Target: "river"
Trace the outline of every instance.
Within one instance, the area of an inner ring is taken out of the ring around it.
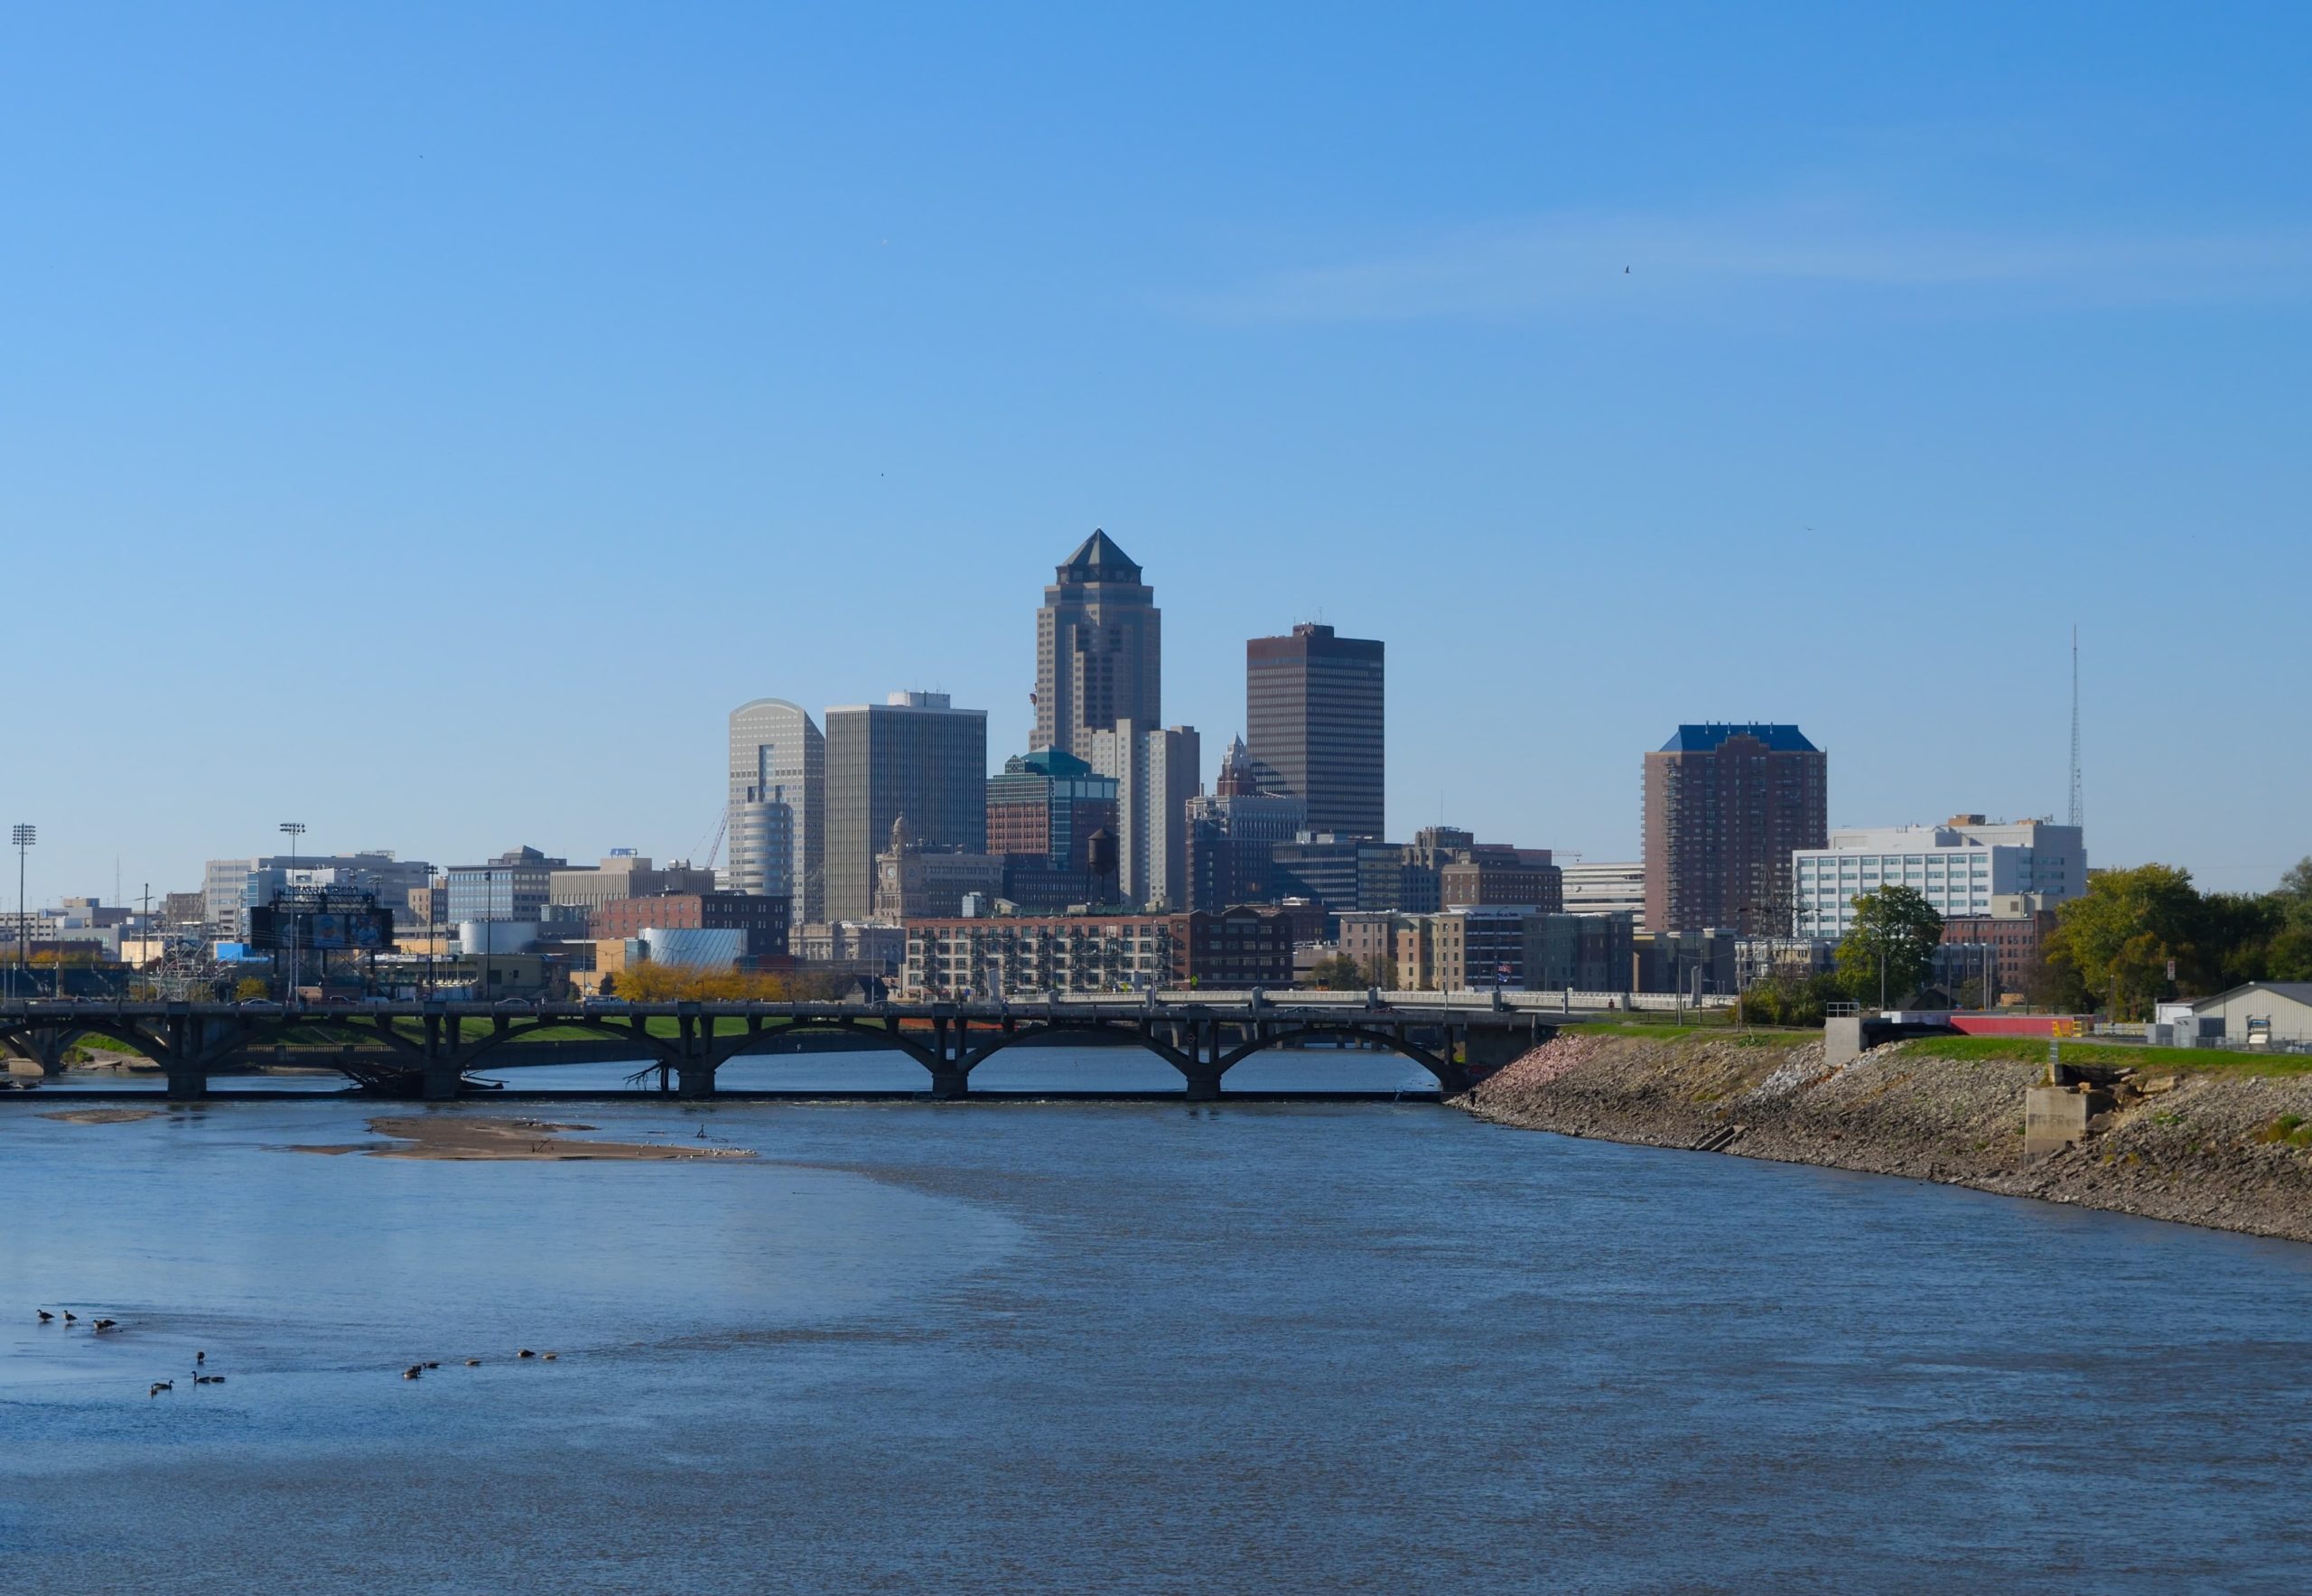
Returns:
[[[1431,1104],[519,1104],[620,1139],[754,1149],[755,1159],[670,1162],[452,1162],[294,1153],[295,1144],[363,1143],[375,1104],[322,1099],[171,1107],[133,1123],[71,1124],[34,1098],[0,1104],[0,1560],[9,1588],[246,1591],[1274,1590],[2299,1588],[2312,1342],[2312,1249],[1875,1177],[1565,1139],[1485,1125]],[[1020,1077],[1137,1085],[1136,1063],[1053,1048]],[[39,1324],[41,1306],[79,1311],[82,1325]],[[195,1349],[227,1384],[193,1386]]]

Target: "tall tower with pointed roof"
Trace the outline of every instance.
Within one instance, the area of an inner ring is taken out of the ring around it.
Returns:
[[[1082,759],[1090,758],[1093,733],[1114,730],[1120,720],[1148,727],[1161,724],[1161,615],[1142,570],[1105,531],[1096,529],[1058,568],[1038,615],[1038,663],[1033,748],[1052,747]]]

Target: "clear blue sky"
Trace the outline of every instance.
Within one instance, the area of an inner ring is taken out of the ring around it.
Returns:
[[[1144,563],[1166,613],[1166,718],[1197,724],[1213,758],[1243,718],[1242,639],[1315,617],[1389,642],[1391,830],[1444,817],[1492,837],[1614,858],[1636,854],[1640,756],[1684,719],[1791,719],[1831,751],[1834,824],[2058,812],[2065,806],[2068,627],[2083,626],[2089,851],[2102,863],[2172,860],[2214,886],[2264,886],[2312,845],[2307,641],[2312,24],[2303,6],[106,6],[9,7],[0,62],[0,571],[10,667],[0,809],[42,826],[31,895],[195,886],[203,856],[272,849],[277,820],[304,819],[309,852],[380,845],[450,863],[527,842],[581,859],[618,845],[680,855],[713,826],[728,707],[763,694],[819,706],[929,686],[990,710],[993,755],[1025,743],[1039,584],[1095,524]]]

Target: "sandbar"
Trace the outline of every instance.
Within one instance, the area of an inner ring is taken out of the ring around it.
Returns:
[[[392,1138],[396,1144],[369,1150],[371,1156],[411,1159],[543,1161],[696,1161],[754,1156],[750,1150],[701,1145],[685,1142],[652,1144],[568,1139],[560,1133],[590,1131],[594,1126],[554,1122],[436,1114],[414,1116],[381,1117],[368,1121],[368,1128],[378,1135]]]

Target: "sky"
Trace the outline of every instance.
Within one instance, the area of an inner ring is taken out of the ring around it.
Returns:
[[[2094,863],[2176,863],[2208,887],[2261,890],[2312,847],[2307,379],[2312,369],[2312,13],[2300,5],[909,6],[113,5],[0,5],[0,628],[9,642],[0,810],[39,827],[29,898],[191,889],[204,857],[278,851],[278,822],[303,820],[308,854],[374,847],[461,863],[524,843],[568,857],[703,855],[721,810],[727,711],[762,695],[823,707],[928,687],[989,712],[991,761],[1026,746],[1040,588],[1095,526],[1142,564],[1165,614],[1164,718],[1199,728],[1209,765],[1244,722],[1243,640],[1315,619],[1388,643],[1390,832],[1439,821],[1599,861],[1637,856],[1641,753],[1700,719],[1794,721],[1829,752],[1833,826],[2055,815],[2067,807],[2071,628],[2079,628],[2087,849]]]

